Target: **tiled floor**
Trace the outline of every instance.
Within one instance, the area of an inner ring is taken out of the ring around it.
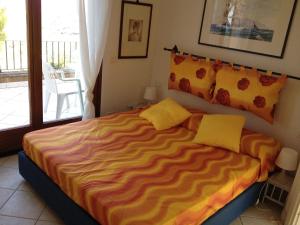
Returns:
[[[43,200],[39,198],[39,197],[23,178],[19,175],[18,171],[17,156],[15,155],[7,157],[3,158],[0,158],[0,225],[64,225],[61,221],[46,205]]]
[[[29,124],[29,109],[28,86],[28,82],[12,82],[10,83],[0,83],[0,130],[15,127],[27,125]],[[62,119],[67,118],[78,116],[81,114],[79,105],[79,101],[73,94],[68,97],[71,107],[67,108],[65,103],[64,105],[61,117]],[[46,113],[44,113],[44,121],[51,121],[55,120],[56,112],[56,96],[52,95],[50,99],[48,109]]]
[[[37,195],[24,179],[18,173],[17,155],[1,158],[0,159],[0,225],[63,225],[59,218],[55,215]],[[250,208],[230,225],[280,225],[280,210],[281,209],[270,203],[268,204],[255,206]]]

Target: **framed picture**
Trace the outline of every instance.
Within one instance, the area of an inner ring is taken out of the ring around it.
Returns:
[[[150,34],[151,23],[152,11],[152,4],[141,3],[137,2],[126,1],[122,1],[121,14],[120,30],[119,45],[118,58],[147,58],[148,54],[148,50]]]
[[[241,51],[279,58],[283,58],[285,48],[296,5],[297,0],[212,0],[205,0],[199,38],[199,44]]]

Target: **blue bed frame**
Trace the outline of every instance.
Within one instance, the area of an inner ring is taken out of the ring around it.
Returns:
[[[52,208],[63,221],[67,225],[99,225],[99,223],[95,220],[83,209],[79,206],[62,191],[40,168],[30,159],[23,152],[19,152],[19,172],[31,185],[36,191],[43,198],[50,208]],[[235,199],[229,203],[204,222],[203,225],[228,225],[250,206],[254,204],[259,197],[259,193],[262,187],[263,183],[255,183]]]

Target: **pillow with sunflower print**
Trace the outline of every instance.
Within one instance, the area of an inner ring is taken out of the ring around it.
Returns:
[[[240,109],[249,111],[273,124],[275,107],[279,99],[280,92],[286,82],[287,77],[283,75],[279,77],[263,74],[254,69],[246,69],[242,67],[238,68],[227,65],[221,68],[216,75],[216,85],[213,98],[212,103],[225,105]]]
[[[208,101],[210,101],[212,97],[212,94],[215,82],[215,77],[216,71],[213,63],[208,60],[196,58],[192,56],[188,55],[179,55],[172,53],[171,56],[171,68],[168,85],[168,88],[185,92],[202,98]]]

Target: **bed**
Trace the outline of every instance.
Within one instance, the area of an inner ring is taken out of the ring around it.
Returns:
[[[245,146],[252,146],[257,157],[252,154],[238,154],[219,148],[192,143],[194,132],[180,126],[166,130],[158,131],[153,128],[152,124],[138,116],[139,109],[107,116],[32,132],[25,135],[23,143],[24,152],[19,153],[20,172],[62,218],[66,224],[100,224],[104,225],[167,224],[185,225],[190,224],[228,224],[245,209],[256,201],[262,184],[271,168],[269,152],[262,154],[257,152],[260,148],[279,149],[278,143],[269,138],[263,138],[252,133],[245,133]]]

